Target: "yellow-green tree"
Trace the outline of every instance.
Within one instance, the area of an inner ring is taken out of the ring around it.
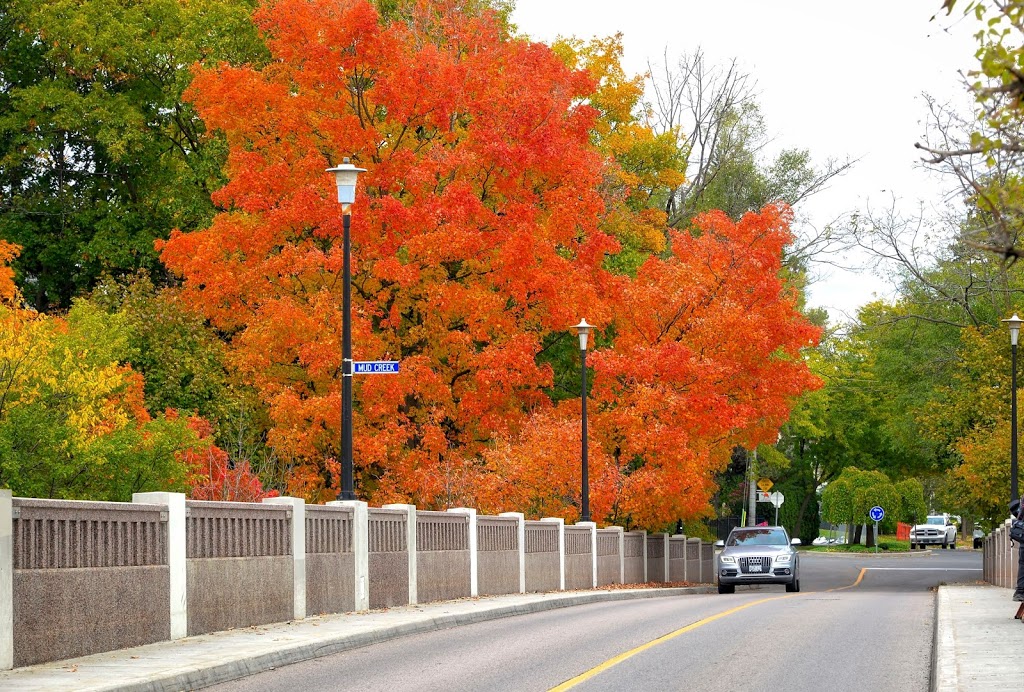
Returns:
[[[186,490],[191,476],[182,452],[202,446],[196,434],[176,414],[151,416],[144,407],[142,378],[126,364],[127,334],[117,315],[109,315],[88,302],[78,301],[65,318],[49,317],[21,307],[17,292],[8,292],[0,305],[0,485],[22,496],[104,500],[129,500],[133,492],[152,490]]]

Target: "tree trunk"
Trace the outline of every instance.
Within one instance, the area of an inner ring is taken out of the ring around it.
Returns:
[[[866,547],[873,548],[876,544],[877,536],[875,535],[874,524],[869,524],[866,528],[866,532],[867,536],[866,541]]]

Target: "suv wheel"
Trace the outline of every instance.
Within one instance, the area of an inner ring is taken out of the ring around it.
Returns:
[[[718,583],[718,594],[731,594],[735,592],[735,585],[730,585]]]
[[[786,592],[795,593],[800,591],[800,583],[798,578],[794,576],[794,579],[789,583],[785,584]]]

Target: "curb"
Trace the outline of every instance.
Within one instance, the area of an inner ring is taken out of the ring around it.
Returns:
[[[384,627],[376,631],[342,634],[315,642],[286,645],[275,651],[238,659],[211,666],[199,666],[178,672],[170,672],[157,678],[111,685],[97,689],[125,692],[173,692],[204,687],[235,680],[279,667],[388,641],[406,636],[498,619],[593,603],[698,594],[718,593],[713,585],[697,587],[660,588],[637,590],[618,590],[577,593],[549,599],[486,609],[477,612],[424,617],[422,621]]]

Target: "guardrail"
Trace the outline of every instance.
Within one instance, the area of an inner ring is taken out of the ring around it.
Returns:
[[[611,584],[678,581],[713,582],[713,546],[697,539],[582,523],[568,526],[558,517],[527,521],[519,512],[480,517],[472,508],[455,508],[445,512],[419,511],[409,504],[371,508],[361,502],[335,502],[313,507],[296,498],[270,498],[261,503],[187,501],[183,494],[142,492],[129,503],[63,501],[14,498],[9,491],[0,491],[0,670],[211,632],[296,619],[323,613],[348,612],[475,596],[594,588]]]
[[[1008,588],[1015,588],[1017,579],[1019,556],[1018,551],[1019,547],[1015,544],[1011,544],[1009,537],[1009,530],[1011,522],[1008,518],[1003,524],[995,528],[983,541],[983,580],[997,586]]]

